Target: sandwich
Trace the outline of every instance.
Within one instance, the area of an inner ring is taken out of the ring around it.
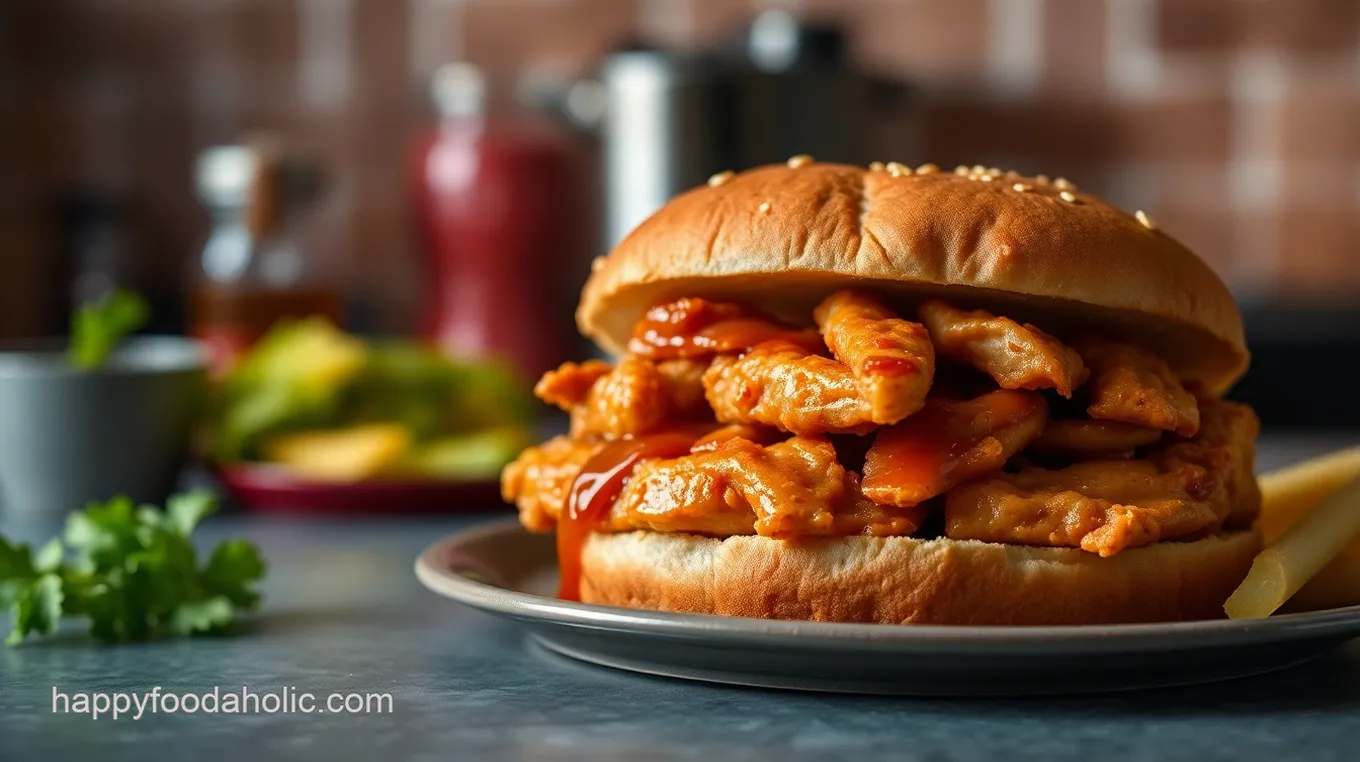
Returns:
[[[1255,525],[1262,498],[1252,472],[1259,422],[1249,407],[1222,398],[1249,365],[1241,317],[1230,292],[1208,266],[1141,212],[1130,215],[1066,182],[979,167],[845,166],[796,157],[785,164],[720,175],[669,202],[593,265],[575,317],[581,331],[617,360],[567,363],[540,379],[535,394],[570,414],[570,432],[527,450],[502,473],[502,491],[530,532],[556,532],[562,597],[593,604],[747,617],[896,624],[997,625],[1103,624],[1217,618],[1262,545]]]

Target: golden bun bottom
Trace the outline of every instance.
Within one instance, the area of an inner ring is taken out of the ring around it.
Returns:
[[[667,611],[778,619],[899,624],[974,625],[1063,625],[1156,622],[1223,618],[1223,603],[1243,579],[1262,544],[1258,531],[1225,532],[1192,542],[1160,542],[1105,558],[1077,549],[1035,547],[943,539],[857,536],[786,543],[757,536],[717,538],[643,531],[591,535],[583,548],[581,594],[583,602]]]

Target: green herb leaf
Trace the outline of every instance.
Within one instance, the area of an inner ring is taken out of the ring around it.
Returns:
[[[33,567],[38,572],[58,572],[65,554],[64,549],[59,539],[53,538],[38,551],[33,561]]]
[[[39,554],[39,562],[34,564],[29,546],[22,544],[12,544],[0,535],[0,606],[11,610],[11,629],[5,643],[12,645],[22,642],[29,633],[49,634],[56,631],[60,621],[62,608],[62,581],[60,577],[43,569],[51,564],[52,551],[50,542]]]
[[[82,305],[74,315],[69,358],[73,365],[83,370],[91,370],[100,366],[112,352],[123,337],[139,329],[148,321],[150,307],[140,295],[129,291],[117,290],[96,301]]]
[[[37,574],[32,557],[31,550],[25,543],[13,544],[0,535],[0,585],[16,581],[22,581],[32,578]]]
[[[176,608],[170,620],[170,630],[177,635],[187,635],[196,633],[220,631],[230,625],[233,620],[233,602],[224,596],[216,596],[207,599],[183,603]]]
[[[263,578],[266,570],[266,565],[255,546],[247,541],[236,539],[219,543],[211,555],[201,577],[204,588],[210,592],[224,596],[239,607],[252,608],[258,603],[259,597],[250,585]]]
[[[12,627],[5,643],[9,645],[16,645],[22,642],[30,632],[48,636],[56,631],[61,620],[63,596],[61,578],[55,574],[48,573],[40,576],[20,588],[12,601]]]
[[[64,538],[66,543],[76,554],[76,567],[88,570],[112,565],[137,549],[138,518],[135,514],[133,502],[125,496],[118,496],[103,504],[93,503],[87,506],[85,510],[68,515]]]
[[[200,520],[215,510],[215,500],[210,493],[200,492],[172,496],[164,511],[152,506],[135,507],[126,496],[90,505],[68,517],[64,540],[51,540],[34,556],[29,546],[11,543],[0,536],[0,607],[10,609],[12,622],[9,644],[20,643],[29,633],[48,634],[55,631],[62,615],[88,617],[92,636],[101,641],[131,641],[166,635],[183,635],[224,630],[232,623],[235,611],[253,608],[260,600],[254,585],[263,577],[265,566],[255,545],[241,539],[220,543],[201,568],[190,535]]]
[[[212,493],[200,490],[170,497],[167,503],[167,514],[170,521],[181,536],[188,537],[193,531],[201,519],[212,513],[216,510],[216,498]]]

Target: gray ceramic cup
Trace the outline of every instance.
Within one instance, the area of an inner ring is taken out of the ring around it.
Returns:
[[[63,345],[53,342],[0,345],[0,506],[10,518],[54,518],[94,501],[124,493],[138,501],[160,502],[172,491],[187,456],[194,422],[205,397],[206,352],[198,342],[178,337],[134,337],[124,342],[101,368],[83,372],[67,364]]]

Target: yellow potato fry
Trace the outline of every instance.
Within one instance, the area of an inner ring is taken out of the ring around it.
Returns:
[[[1352,447],[1263,475],[1260,479],[1263,501],[1260,525],[1264,542],[1268,546],[1330,494],[1335,492],[1352,478],[1360,477],[1360,447]],[[1356,538],[1330,563],[1304,585],[1280,610],[1288,612],[1311,611],[1360,604],[1360,538]]]
[[[1263,475],[1259,480],[1263,500],[1260,524],[1264,543],[1268,546],[1283,535],[1285,531],[1328,496],[1334,493],[1352,479],[1360,477],[1360,445],[1333,453]]]
[[[1304,585],[1281,609],[1286,612],[1316,611],[1360,604],[1360,542],[1352,542],[1343,553]]]
[[[1313,511],[1257,556],[1246,578],[1225,604],[1225,611],[1231,619],[1268,616],[1279,608],[1337,556],[1360,532],[1360,479],[1355,479],[1322,501]]]
[[[324,481],[355,481],[374,476],[401,457],[411,446],[411,436],[404,427],[394,424],[373,424],[340,429],[302,432],[275,437],[265,444],[264,451],[268,459],[284,466],[301,476]]]

